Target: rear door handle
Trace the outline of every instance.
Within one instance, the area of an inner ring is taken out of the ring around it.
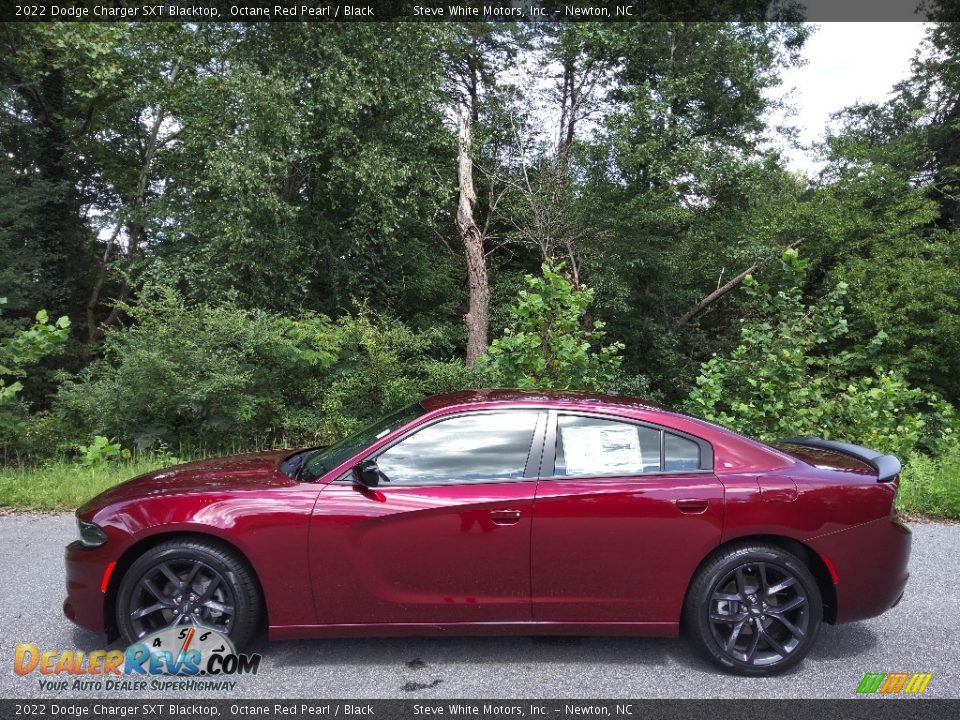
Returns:
[[[704,512],[708,506],[708,501],[704,499],[678,499],[676,502],[677,507],[681,512],[691,514],[698,514]]]
[[[517,523],[521,517],[521,511],[517,510],[493,510],[490,514],[492,522],[498,525],[512,525]]]

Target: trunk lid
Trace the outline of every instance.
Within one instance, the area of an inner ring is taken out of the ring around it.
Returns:
[[[854,444],[827,440],[814,436],[787,438],[771,444],[777,449],[813,466],[828,469],[876,476],[878,482],[891,482],[897,479],[901,470],[901,463],[895,456],[883,454],[875,450]]]

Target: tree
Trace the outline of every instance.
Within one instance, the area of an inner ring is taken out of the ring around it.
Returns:
[[[0,148],[0,277],[14,317],[27,318],[38,305],[56,314],[68,314],[79,324],[91,280],[90,271],[96,253],[94,235],[84,216],[98,199],[97,165],[90,152],[102,110],[121,92],[122,57],[118,51],[126,26],[69,26],[13,23],[0,27]],[[39,275],[47,278],[48,282],[35,282]]]
[[[455,224],[465,254],[469,302],[464,321],[467,333],[466,362],[471,368],[488,347],[490,290],[487,269],[487,248],[490,222],[496,203],[491,201],[486,209],[486,222],[478,221],[478,198],[474,177],[475,137],[482,119],[490,106],[495,104],[501,91],[498,74],[518,51],[516,27],[491,24],[468,24],[457,29],[446,50],[448,88],[457,124],[457,180],[458,195]]]
[[[91,342],[121,318],[116,305],[134,297],[140,284],[161,277],[194,299],[216,299],[233,290],[239,303],[293,312],[302,307],[338,314],[348,311],[356,297],[382,308],[403,303],[416,315],[455,315],[458,266],[434,231],[454,182],[436,172],[453,158],[452,134],[443,126],[441,44],[445,29],[432,25],[270,25],[145,23],[118,26],[7,28],[0,37],[7,45],[0,70],[6,101],[0,114],[0,187],[6,191],[0,202],[0,270],[15,317],[38,305],[67,309]],[[54,116],[46,112],[45,88],[63,94]],[[38,272],[58,282],[36,283]]]
[[[597,309],[611,319],[610,330],[627,344],[626,369],[652,375],[670,397],[681,398],[703,349],[724,340],[730,317],[717,311],[694,326],[675,322],[743,270],[774,255],[803,236],[777,219],[778,206],[792,207],[807,188],[783,170],[777,154],[762,147],[768,129],[764,115],[773,104],[767,91],[778,82],[780,70],[795,61],[808,31],[794,23],[665,23],[609,24],[590,28],[584,50],[608,62],[612,71],[598,129],[581,143],[578,191],[575,200],[581,216],[595,219],[596,228],[580,242],[585,270],[597,292]]]
[[[162,165],[167,175],[166,221],[156,228],[150,275],[174,282],[195,301],[213,301],[231,291],[244,307],[264,307],[293,314],[303,307],[333,315],[349,312],[355,298],[381,310],[402,303],[414,314],[453,312],[457,267],[433,231],[437,219],[454,183],[435,171],[452,157],[451,136],[443,126],[440,45],[443,27],[430,25],[320,24],[306,25],[202,26],[214,53],[206,64],[181,79],[177,102],[170,110],[180,128],[177,154]]]
[[[595,230],[577,210],[574,156],[583,123],[599,113],[605,99],[605,87],[611,80],[612,60],[592,47],[593,28],[575,23],[544,26],[534,63],[546,69],[546,90],[529,89],[529,104],[539,103],[558,115],[556,127],[543,129],[541,117],[544,113],[533,107],[515,119],[517,177],[514,184],[519,196],[512,208],[517,238],[537,246],[545,263],[555,263],[561,254],[575,286],[581,282],[578,242]],[[544,137],[552,129],[553,137]]]
[[[704,363],[686,404],[687,411],[738,431],[765,440],[812,434],[861,444],[905,457],[919,447],[929,450],[937,447],[940,435],[954,421],[951,407],[935,395],[911,386],[897,369],[882,366],[880,350],[887,336],[879,334],[866,343],[848,344],[849,329],[843,302],[848,288],[840,282],[815,303],[804,303],[802,289],[809,263],[793,249],[784,252],[779,291],[749,276],[743,283],[744,291],[756,301],[758,316],[742,322],[739,343],[727,356],[715,355]]]
[[[188,26],[143,24],[132,26],[120,50],[125,60],[122,77],[127,90],[102,110],[97,144],[92,147],[104,179],[107,202],[98,207],[112,226],[104,224],[101,231],[102,253],[85,307],[88,340],[92,343],[103,337],[103,326],[112,326],[120,319],[120,308],[130,295],[140,257],[151,242],[156,240],[157,229],[166,219],[166,196],[172,186],[162,170],[179,151],[178,139],[183,129],[179,119],[170,111],[178,106],[180,86],[185,76],[202,74],[210,58],[199,32]],[[109,299],[110,307],[102,318],[100,313],[103,288],[116,282],[115,295]]]
[[[849,317],[852,335],[863,342],[882,330],[888,337],[883,353],[900,364],[912,382],[939,390],[954,402],[960,393],[960,219],[956,210],[960,178],[960,34],[953,23],[933,25],[914,60],[912,75],[896,86],[889,102],[853,106],[838,114],[839,129],[827,138],[824,150],[828,163],[815,199],[825,231],[808,247],[816,266],[816,275],[825,285],[844,281],[849,287]]]
[[[552,268],[545,263],[541,269],[542,277],[526,276],[527,289],[520,291],[516,302],[510,309],[512,321],[501,337],[495,340],[481,362],[481,368],[488,372],[494,385],[505,387],[608,391],[615,385],[624,344],[617,342],[603,344],[605,335],[603,322],[595,321],[584,327],[584,317],[593,297],[593,291],[587,288],[575,286],[561,274],[562,266]]]

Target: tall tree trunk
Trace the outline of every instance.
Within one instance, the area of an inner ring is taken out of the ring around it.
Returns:
[[[129,296],[130,288],[129,279],[125,277],[114,305],[105,319],[100,325],[94,320],[106,274],[110,256],[115,245],[122,225],[119,221],[116,228],[109,239],[100,264],[97,277],[86,305],[86,310],[88,329],[88,341],[93,344],[103,336],[103,327],[115,324],[120,318],[119,303],[125,302]],[[157,106],[141,159],[135,193],[129,204],[130,211],[134,214],[142,210],[146,202],[151,169],[155,155],[160,145],[159,133],[166,115],[163,105]],[[128,237],[127,255],[130,259],[138,252],[144,229],[142,221],[135,217],[127,223]],[[181,64],[179,60],[174,63],[168,83],[171,88],[176,83],[181,71]]]
[[[460,115],[459,129],[458,168],[459,196],[456,218],[456,227],[464,246],[467,265],[469,292],[469,307],[464,319],[468,335],[466,362],[469,367],[473,367],[479,357],[485,353],[488,347],[489,305],[489,291],[483,235],[476,223],[474,216],[477,198],[473,183],[471,153],[472,137],[472,120],[469,110],[465,108]]]
[[[570,169],[570,159],[580,108],[580,88],[575,60],[565,60],[564,65],[564,87],[562,99],[562,117],[557,148],[557,155],[554,202],[559,205],[569,202],[567,191]],[[563,236],[561,240],[569,261],[568,273],[574,286],[580,287],[580,278],[579,267],[571,238],[561,227],[555,228]],[[589,319],[589,312],[584,316]]]
[[[25,85],[20,88],[21,95],[29,102],[35,125],[39,129],[36,162],[40,177],[52,190],[43,201],[39,215],[43,219],[36,242],[44,250],[42,270],[47,277],[56,278],[56,283],[49,283],[44,304],[53,316],[66,314],[79,323],[83,292],[82,265],[88,237],[81,211],[81,199],[77,190],[76,171],[72,166],[69,151],[72,141],[67,132],[67,75],[63,69],[56,67],[48,51],[43,51],[43,75],[38,88],[34,90]]]

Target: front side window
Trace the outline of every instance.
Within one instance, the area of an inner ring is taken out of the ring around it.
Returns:
[[[379,469],[389,480],[390,484],[444,484],[505,481],[523,477],[538,417],[537,411],[512,411],[508,412],[474,413],[458,416],[432,424],[397,443],[376,458]]]
[[[368,426],[328,447],[313,452],[304,462],[303,470],[300,474],[301,479],[308,481],[314,480],[393,431],[408,423],[427,411],[418,403],[404,408]]]

